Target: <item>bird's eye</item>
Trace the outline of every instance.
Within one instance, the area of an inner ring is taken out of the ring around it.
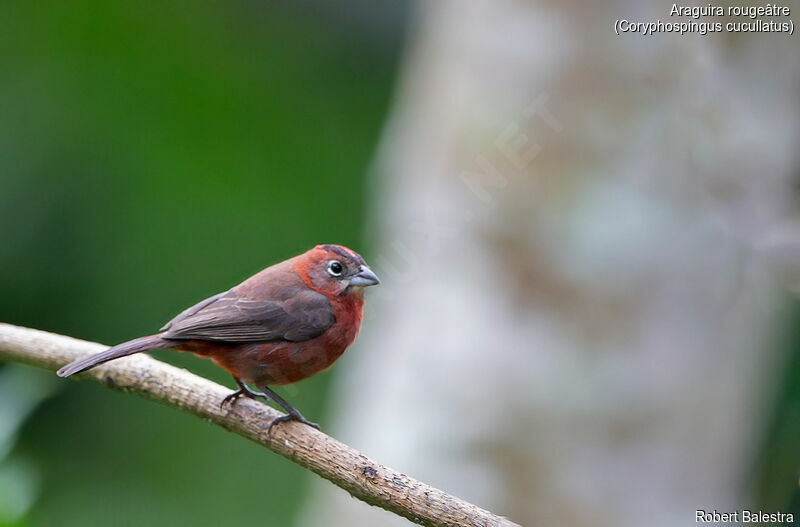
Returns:
[[[333,260],[328,265],[328,273],[332,276],[338,277],[342,275],[343,269],[342,264],[338,261]]]

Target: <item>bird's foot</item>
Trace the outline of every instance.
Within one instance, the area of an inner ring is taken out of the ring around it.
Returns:
[[[268,434],[270,434],[273,427],[274,426],[280,423],[290,421],[297,421],[312,427],[318,430],[321,429],[319,424],[312,422],[308,420],[297,411],[295,411],[286,414],[275,418],[266,426]]]
[[[270,398],[267,394],[255,391],[243,384],[240,384],[240,389],[231,393],[225,397],[223,399],[220,404],[220,408],[222,408],[229,403],[232,405],[242,396],[252,399],[257,399],[262,398],[265,402],[269,402]]]
[[[307,420],[300,412],[287,402],[279,395],[267,386],[259,386],[259,388],[286,411],[287,413],[272,420],[269,424],[264,427],[268,430],[268,435],[271,433],[272,427],[282,422],[289,421],[298,421],[314,428],[320,431],[320,426],[316,423]]]

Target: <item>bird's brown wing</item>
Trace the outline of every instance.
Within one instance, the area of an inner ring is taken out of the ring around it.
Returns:
[[[329,299],[323,295],[311,290],[301,290],[283,300],[253,300],[239,297],[234,291],[228,291],[210,298],[186,310],[168,323],[162,338],[168,339],[187,340],[191,339],[236,342],[279,341],[303,341],[318,337],[336,321]]]
[[[180,313],[164,325],[159,331],[164,331],[170,329],[173,324],[194,314],[203,308],[214,302],[220,298],[230,293],[230,291],[226,291],[208,298],[188,308]]]

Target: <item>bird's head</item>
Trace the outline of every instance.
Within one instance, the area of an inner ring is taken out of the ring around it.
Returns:
[[[370,268],[359,254],[343,246],[337,245],[319,245],[299,256],[295,264],[295,269],[301,277],[311,288],[327,295],[336,296],[344,294],[361,293],[365,287],[379,284],[380,280]]]

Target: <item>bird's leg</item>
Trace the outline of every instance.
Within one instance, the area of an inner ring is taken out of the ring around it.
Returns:
[[[276,393],[266,386],[262,386],[258,388],[265,394],[281,406],[287,413],[272,420],[267,427],[269,432],[273,426],[279,423],[292,420],[301,422],[318,430],[321,429],[319,425],[306,419],[301,413],[282,398]]]
[[[221,401],[220,406],[221,407],[230,402],[233,405],[239,397],[244,396],[253,399],[260,398],[264,398],[267,403],[271,398],[266,394],[252,390],[241,378],[234,377],[235,382],[239,386],[239,390],[235,391],[228,395]]]

